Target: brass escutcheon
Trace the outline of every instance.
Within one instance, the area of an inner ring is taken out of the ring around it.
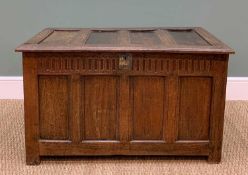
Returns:
[[[119,57],[119,69],[123,69],[128,70],[131,68],[132,62],[132,55],[130,53],[126,53],[124,54],[120,54]]]

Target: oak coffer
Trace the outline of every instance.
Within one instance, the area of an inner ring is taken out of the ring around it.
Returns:
[[[51,28],[45,29],[20,46],[15,50],[23,53],[24,97],[25,118],[26,160],[27,164],[39,164],[40,156],[111,155],[182,155],[207,156],[209,162],[219,162],[221,158],[221,151],[222,145],[228,58],[234,51],[205,30],[198,27],[188,28],[80,28],[71,29]]]

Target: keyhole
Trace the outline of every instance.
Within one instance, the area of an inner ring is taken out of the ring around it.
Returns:
[[[122,69],[129,69],[131,64],[131,60],[129,59],[131,59],[129,54],[122,54],[121,56],[120,54],[119,61],[119,68]]]

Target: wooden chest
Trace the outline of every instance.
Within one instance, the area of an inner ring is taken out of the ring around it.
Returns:
[[[219,162],[221,158],[222,139],[228,59],[230,53],[234,53],[234,51],[203,29],[197,28],[126,28],[89,29],[85,28],[71,29],[49,28],[42,31],[15,50],[23,53],[24,96],[25,118],[26,160],[27,164],[38,164],[41,156],[108,155],[184,155],[207,156],[209,162]]]

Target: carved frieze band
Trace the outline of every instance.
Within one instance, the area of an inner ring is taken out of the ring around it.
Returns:
[[[117,59],[111,58],[82,58],[78,57],[74,58],[68,58],[62,57],[64,58],[41,58],[39,61],[39,71],[42,72],[112,72],[116,70],[118,64]]]
[[[167,73],[174,72],[183,72],[187,73],[202,72],[210,72],[212,66],[212,62],[211,60],[203,59],[133,59],[133,65],[132,70],[136,72],[163,72]]]
[[[184,73],[195,73],[199,72],[206,73],[210,72],[213,66],[213,59],[203,56],[197,56],[192,55],[188,56],[161,56],[147,56],[144,54],[139,55],[133,55],[132,66],[130,72],[137,73],[171,73],[175,72]],[[39,72],[43,73],[49,73],[56,72],[60,73],[67,72],[83,72],[96,73],[113,72],[118,71],[119,67],[118,65],[119,63],[118,55],[114,56],[108,56],[100,56],[90,57],[85,56],[71,57],[67,56],[59,57],[44,57],[40,58],[38,64]]]

